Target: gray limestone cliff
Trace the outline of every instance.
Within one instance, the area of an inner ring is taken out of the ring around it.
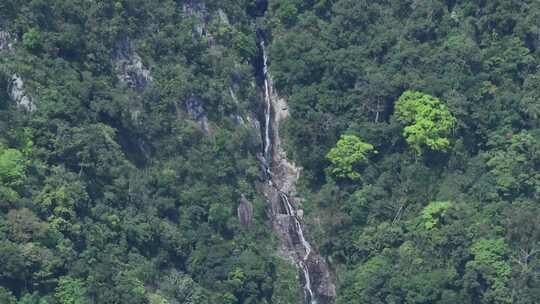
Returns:
[[[120,82],[129,87],[140,91],[146,88],[148,85],[153,80],[149,69],[144,65],[141,57],[136,53],[131,44],[131,42],[125,41],[118,48],[114,60],[114,65]]]
[[[32,112],[36,110],[36,105],[34,100],[31,96],[27,94],[24,83],[23,79],[18,75],[14,74],[11,79],[8,89],[8,94],[10,98],[17,106],[20,109]]]
[[[30,96],[25,88],[25,84],[23,78],[17,74],[13,74],[8,84],[8,95],[11,101],[16,105],[18,109],[25,111],[32,112],[36,110],[36,103],[34,98]],[[14,40],[9,32],[4,31],[0,31],[0,56],[9,56],[13,52],[14,48]]]

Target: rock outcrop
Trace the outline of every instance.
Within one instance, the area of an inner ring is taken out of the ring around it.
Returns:
[[[199,35],[203,36],[207,35],[207,25],[210,19],[209,12],[205,4],[199,1],[195,0],[186,1],[183,5],[183,13],[187,16],[191,16],[196,18],[197,20],[196,26],[196,30]]]
[[[336,292],[333,275],[326,261],[309,242],[305,234],[305,226],[303,222],[303,213],[300,207],[301,200],[296,191],[296,184],[300,176],[301,169],[287,159],[286,153],[283,149],[279,132],[281,123],[289,114],[286,100],[278,96],[273,86],[272,81],[268,73],[267,60],[264,48],[264,43],[261,43],[261,50],[264,62],[263,66],[264,84],[262,91],[265,103],[264,125],[262,135],[264,144],[261,161],[265,169],[268,180],[263,187],[263,191],[270,204],[271,216],[273,220],[273,227],[280,238],[282,246],[281,251],[286,258],[294,261],[301,274],[301,278],[306,301],[312,304],[320,304],[333,303],[336,296]]]
[[[190,117],[196,121],[199,126],[206,134],[210,132],[208,120],[204,107],[204,101],[196,96],[191,96],[193,97],[188,98],[185,103],[186,109]]]
[[[146,88],[149,83],[153,80],[149,69],[144,66],[142,59],[134,50],[130,42],[124,42],[118,49],[115,56],[114,61],[115,66],[118,78],[125,85],[136,90],[140,91]]]
[[[248,200],[246,199],[244,195],[241,196],[239,207],[238,205],[237,210],[237,215],[240,222],[243,227],[249,228],[251,225],[253,221],[253,208],[252,203]]]
[[[11,101],[15,103],[19,109],[31,112],[36,110],[36,105],[33,98],[26,92],[24,82],[21,76],[17,74],[13,74],[9,82],[7,91],[9,97]],[[10,33],[5,31],[0,31],[0,51],[1,55],[9,55],[13,49],[13,41],[12,37]]]
[[[198,34],[203,37],[206,37],[209,46],[212,48],[216,46],[216,41],[215,39],[208,29],[208,25],[211,19],[211,16],[208,9],[205,4],[199,1],[195,0],[185,2],[183,6],[183,11],[186,16],[194,17],[197,21],[195,25],[195,29]]]
[[[24,88],[24,82],[22,78],[18,75],[14,74],[11,79],[10,84],[8,88],[8,94],[11,100],[16,104],[19,109],[25,110],[29,112],[32,112],[36,110],[36,106],[34,101],[32,97],[27,94]]]
[[[8,51],[12,50],[13,46],[13,44],[10,33],[9,33],[5,31],[0,31],[0,52],[3,51]]]

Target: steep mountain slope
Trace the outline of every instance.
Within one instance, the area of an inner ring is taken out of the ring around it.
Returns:
[[[450,0],[425,1],[295,0],[114,0],[4,0],[0,2],[0,304],[99,304],[148,303],[152,304],[217,303],[237,304],[346,303],[505,303],[534,304],[540,297],[540,179],[539,2]]]
[[[271,231],[266,198],[256,188],[267,180],[256,156],[263,148],[257,116],[263,101],[258,93],[254,65],[257,55],[255,16],[262,12],[258,6],[232,2],[219,4],[191,1],[178,2],[126,1],[106,2],[84,1],[7,1],[0,4],[1,28],[1,162],[1,235],[0,303],[298,303],[303,301],[298,272],[292,263],[277,255],[278,241]]]
[[[304,169],[300,192],[305,199],[304,215],[315,244],[332,263],[338,276],[337,303],[537,303],[539,298],[540,250],[538,222],[540,173],[539,92],[536,85],[540,60],[538,28],[535,19],[540,13],[540,4],[535,1],[270,1],[268,21],[272,25],[272,44],[269,50],[270,68],[277,90],[287,97],[290,115],[282,131],[288,156]]]

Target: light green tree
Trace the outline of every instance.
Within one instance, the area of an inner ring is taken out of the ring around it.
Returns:
[[[16,149],[4,148],[0,143],[0,206],[3,200],[5,202],[13,202],[20,198],[16,188],[22,184],[25,177],[25,174],[27,163],[22,152]]]
[[[26,165],[23,154],[19,150],[13,149],[5,149],[0,146],[0,180],[5,184],[9,185],[13,185],[19,183],[24,178],[25,174]]]
[[[510,251],[508,246],[502,237],[497,239],[482,239],[477,241],[471,246],[470,251],[474,255],[474,260],[467,263],[466,267],[468,272],[475,272],[480,275],[489,285],[482,295],[485,303],[494,303],[501,304],[512,303],[508,286],[512,271],[511,266],[508,261],[508,255]]]
[[[161,295],[156,293],[149,293],[147,296],[147,298],[149,302],[149,304],[169,304],[169,301]]]
[[[38,50],[41,46],[42,35],[40,30],[37,28],[33,28],[23,34],[22,40],[24,47],[32,51]]]
[[[56,290],[55,296],[61,304],[84,304],[89,303],[87,296],[87,290],[84,284],[81,280],[70,277],[61,277],[58,286]]]
[[[456,121],[446,105],[437,98],[417,91],[405,91],[395,104],[395,116],[397,120],[405,126],[403,133],[406,140],[418,154],[422,154],[422,150],[426,147],[435,151],[444,151],[448,149],[450,145],[448,137]]]
[[[348,178],[352,180],[356,180],[360,178],[360,174],[357,170],[357,166],[367,163],[369,154],[376,152],[371,144],[363,142],[360,138],[354,135],[342,135],[335,147],[331,149],[327,155],[327,158],[332,164],[329,171],[333,176],[340,178]]]
[[[422,222],[424,223],[424,227],[428,230],[430,230],[438,227],[440,222],[446,215],[448,210],[452,207],[452,203],[446,201],[444,202],[432,202],[423,209],[421,213]]]

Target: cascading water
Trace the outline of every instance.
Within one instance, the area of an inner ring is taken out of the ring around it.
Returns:
[[[268,59],[266,54],[264,41],[261,41],[260,45],[263,58],[263,66],[264,88],[264,96],[266,108],[265,109],[265,128],[264,153],[264,157],[268,164],[271,159],[269,153],[271,146],[270,131],[271,109],[272,104],[270,92],[271,88],[270,87],[268,76]],[[270,169],[268,165],[268,170]]]
[[[295,236],[299,241],[303,254],[299,254],[295,249],[295,261],[299,269],[301,270],[304,283],[303,287],[306,301],[307,303],[316,304],[316,298],[312,288],[312,280],[309,268],[307,264],[312,250],[310,243],[306,240],[301,223],[296,210],[289,198],[288,190],[282,188],[283,181],[273,181],[276,177],[272,172],[272,168],[279,166],[273,161],[279,157],[275,157],[275,153],[279,153],[273,146],[273,138],[278,137],[271,132],[277,126],[272,126],[273,115],[272,110],[274,107],[273,102],[273,89],[268,71],[268,59],[266,53],[264,41],[261,41],[260,46],[262,54],[263,63],[264,93],[265,108],[264,119],[264,136],[263,161],[268,179],[268,184],[273,190],[277,192],[285,213],[293,223],[293,229]]]
[[[280,195],[282,202],[286,206],[287,214],[292,218],[295,223],[296,228],[296,232],[299,239],[305,252],[305,254],[302,259],[298,260],[298,265],[302,270],[305,282],[304,288],[305,292],[306,300],[313,304],[317,303],[316,302],[313,293],[311,284],[311,280],[308,267],[307,267],[306,263],[308,259],[311,252],[311,245],[307,241],[304,236],[303,231],[299,219],[297,218],[295,210],[289,201],[288,196],[284,193],[280,193]]]

